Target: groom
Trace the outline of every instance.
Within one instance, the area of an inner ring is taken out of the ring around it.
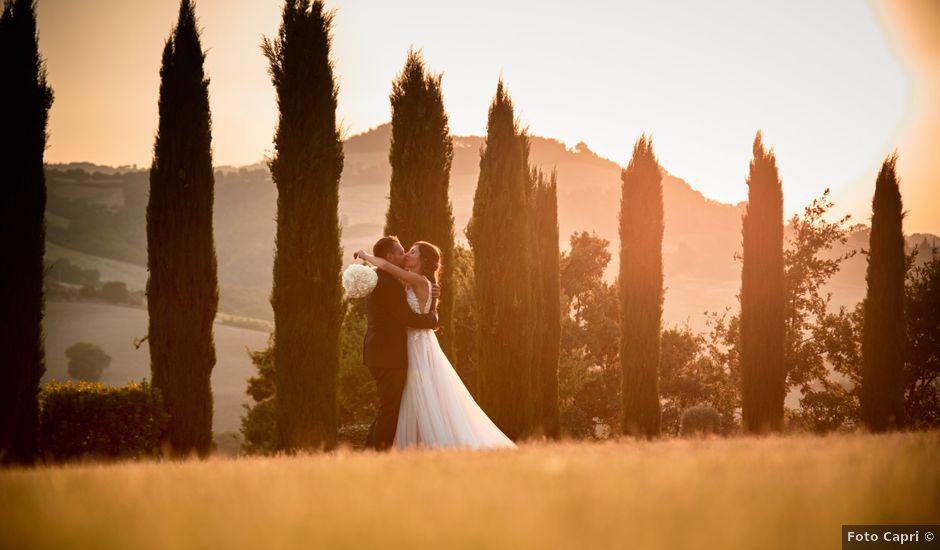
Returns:
[[[382,451],[392,445],[396,433],[399,410],[405,383],[408,365],[406,334],[406,327],[430,329],[436,328],[438,323],[436,312],[425,314],[414,313],[408,304],[403,285],[397,278],[383,270],[377,269],[378,281],[373,291],[366,297],[367,327],[364,339],[363,360],[376,381],[380,402],[366,439],[366,447]],[[399,267],[404,267],[405,251],[395,235],[378,239],[373,248],[373,255],[386,260]],[[439,295],[439,289],[435,287],[431,294]]]

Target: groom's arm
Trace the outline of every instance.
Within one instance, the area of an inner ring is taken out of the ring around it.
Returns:
[[[396,295],[392,294],[388,303],[388,310],[398,323],[405,326],[422,329],[434,329],[438,328],[438,317],[436,311],[432,311],[427,314],[421,314],[415,313],[401,295]]]

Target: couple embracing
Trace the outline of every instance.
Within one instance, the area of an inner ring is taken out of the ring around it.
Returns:
[[[434,329],[438,326],[436,310],[438,276],[441,268],[441,252],[435,245],[422,241],[415,243],[407,253],[395,236],[388,236],[376,242],[371,255],[359,250],[353,255],[376,266],[378,278],[375,289],[365,298],[368,324],[364,340],[363,362],[376,380],[380,403],[366,439],[366,447],[379,450],[414,447],[487,449],[492,448],[516,448],[515,444],[491,421],[473,399],[439,345]]]

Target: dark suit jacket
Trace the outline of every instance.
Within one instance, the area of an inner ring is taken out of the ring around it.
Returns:
[[[438,320],[435,311],[424,315],[413,312],[407,302],[404,287],[398,279],[379,268],[377,286],[366,298],[367,327],[364,339],[363,359],[365,364],[370,370],[379,369],[407,369],[408,361],[407,354],[406,327],[433,329],[437,327]]]

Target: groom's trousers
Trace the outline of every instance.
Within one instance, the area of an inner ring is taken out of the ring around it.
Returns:
[[[369,368],[376,381],[379,397],[379,405],[367,435],[365,444],[367,448],[382,450],[389,448],[393,444],[397,428],[398,416],[404,388],[407,376],[407,368]]]

